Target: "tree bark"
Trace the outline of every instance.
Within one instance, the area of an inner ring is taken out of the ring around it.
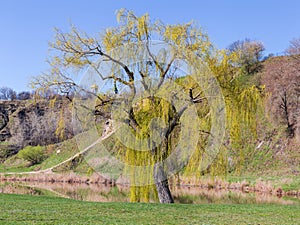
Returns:
[[[164,166],[159,163],[156,163],[154,167],[154,179],[160,203],[174,203],[173,196],[172,198],[171,192],[169,188],[168,181],[165,171],[163,167]]]

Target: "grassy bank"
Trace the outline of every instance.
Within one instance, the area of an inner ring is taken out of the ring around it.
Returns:
[[[264,205],[250,204],[246,205],[242,204],[228,204],[218,205],[212,204],[194,205],[176,204],[172,205],[150,204],[128,203],[101,203],[83,202],[67,199],[53,197],[20,195],[12,195],[0,194],[0,224],[299,224],[300,218],[300,205],[294,205],[291,206],[263,204]]]

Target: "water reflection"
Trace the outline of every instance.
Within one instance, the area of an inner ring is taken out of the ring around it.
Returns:
[[[254,192],[256,193],[248,193],[237,190],[213,189],[202,189],[198,187],[176,187],[172,192],[176,202],[191,204],[201,204],[205,203],[224,204],[261,204],[265,203],[282,204],[294,204],[300,201],[299,199],[287,198],[282,198],[275,195],[264,193]]]
[[[0,193],[24,194],[39,195],[49,195],[86,201],[105,202],[129,202],[129,188],[122,186],[111,186],[100,184],[71,183],[55,182],[54,183],[48,182],[0,182]]]
[[[61,183],[57,182],[53,183],[41,182],[0,182],[0,193],[28,194],[35,195],[49,195],[86,201],[105,202],[129,202],[129,186],[113,186],[80,183],[82,184]],[[198,204],[209,203],[224,204],[235,203],[240,204],[263,203],[288,204],[294,204],[299,203],[299,199],[285,198],[280,198],[274,195],[258,193],[245,193],[241,191],[233,190],[229,191],[223,189],[219,190],[211,189],[202,189],[198,187],[189,187],[175,186],[171,188],[176,203]]]

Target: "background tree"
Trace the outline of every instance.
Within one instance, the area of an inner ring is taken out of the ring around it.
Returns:
[[[294,59],[294,62],[292,64],[293,70],[294,70],[291,75],[294,79],[296,80],[291,83],[297,82],[298,84],[293,85],[291,92],[293,92],[293,98],[298,100],[297,101],[296,107],[297,105],[299,109],[293,110],[294,117],[297,118],[295,124],[296,122],[295,133],[297,138],[300,143],[300,109],[299,105],[300,97],[299,75],[300,69],[300,38],[296,38],[290,41],[290,45],[288,49],[286,51],[289,56]]]
[[[17,99],[20,100],[27,100],[32,98],[32,96],[30,92],[26,91],[23,91],[17,94]]]
[[[285,51],[290,55],[300,55],[300,38],[294,38],[294,39],[290,41],[290,44],[287,50]]]
[[[8,87],[1,87],[0,90],[0,99],[5,100],[15,100],[17,96],[15,91],[12,89]]]
[[[259,71],[260,66],[260,62],[262,58],[264,49],[265,49],[262,43],[258,41],[253,41],[249,39],[244,39],[246,40],[240,40],[236,41],[229,46],[228,48],[230,52],[233,52],[237,54],[237,58],[236,62],[238,67],[239,66],[242,70],[242,72],[248,74],[252,74]]]

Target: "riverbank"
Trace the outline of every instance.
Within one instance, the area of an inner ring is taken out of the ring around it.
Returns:
[[[276,179],[276,183],[266,179],[258,178],[254,180],[244,179],[240,178],[239,180],[235,179],[227,179],[215,177],[202,177],[204,178],[179,180],[174,179],[170,179],[170,186],[194,189],[212,190],[238,191],[244,193],[257,193],[271,195],[280,197],[285,196],[300,198],[300,189],[296,181],[287,179],[282,180]],[[127,187],[129,186],[129,182],[125,179],[120,179],[116,181],[110,180],[95,173],[89,176],[79,175],[71,172],[62,174],[52,173],[32,173],[0,174],[0,181],[5,182],[49,183],[81,184],[91,184],[112,186]],[[295,186],[292,182],[296,182]]]

